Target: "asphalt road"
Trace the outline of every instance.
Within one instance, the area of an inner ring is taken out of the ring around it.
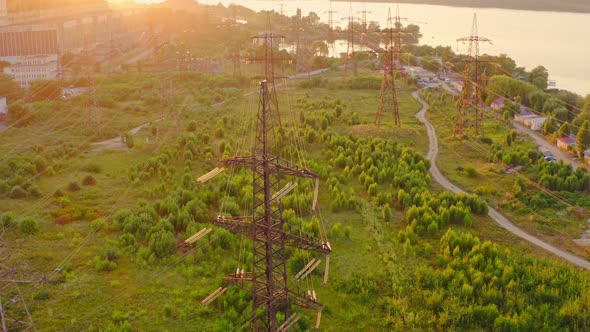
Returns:
[[[544,136],[539,133],[532,130],[522,125],[515,121],[513,121],[513,125],[517,132],[528,135],[539,147],[542,152],[548,151],[552,153],[555,158],[563,160],[563,162],[572,165],[574,169],[585,165],[583,163],[561,150],[555,145],[546,140]]]
[[[590,271],[590,262],[585,259],[546,242],[526,232],[518,227],[494,208],[490,207],[487,215],[499,225],[511,233],[573,264]],[[422,108],[416,115],[417,119],[426,125],[429,142],[429,148],[426,156],[431,162],[430,173],[433,179],[446,189],[454,193],[463,193],[466,192],[449,181],[441,172],[436,163],[436,158],[439,152],[439,147],[435,127],[426,119],[426,112],[429,106],[427,103],[420,98],[418,92],[414,92],[412,96],[422,104]]]

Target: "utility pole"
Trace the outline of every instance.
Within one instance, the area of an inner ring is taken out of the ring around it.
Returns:
[[[384,107],[390,107],[394,118],[394,124],[399,127],[401,124],[398,101],[395,82],[396,68],[395,62],[401,51],[401,44],[401,38],[398,38],[401,33],[401,26],[397,24],[400,20],[399,11],[395,19],[391,17],[391,8],[388,13],[387,27],[383,31],[386,35],[386,44],[383,61],[384,75],[380,92],[380,97],[375,124],[380,126]]]
[[[291,305],[317,310],[318,316],[316,323],[317,329],[321,316],[322,304],[318,302],[314,291],[308,290],[307,296],[300,294],[289,287],[286,269],[286,248],[291,247],[329,255],[332,251],[329,242],[315,238],[285,223],[282,217],[282,205],[279,200],[297,185],[290,181],[285,187],[281,187],[281,181],[290,178],[315,179],[317,184],[318,175],[308,170],[286,161],[273,154],[276,150],[276,144],[274,140],[275,126],[279,125],[275,120],[278,110],[275,103],[276,95],[274,84],[273,53],[273,41],[278,38],[285,38],[270,32],[254,37],[263,40],[265,49],[264,62],[264,77],[260,84],[258,109],[255,140],[251,155],[231,158],[221,160],[225,167],[247,167],[253,172],[253,216],[235,217],[218,216],[212,224],[236,233],[243,234],[253,242],[253,270],[247,273],[240,265],[235,272],[224,279],[230,284],[243,284],[249,281],[252,285],[252,310],[250,320],[252,331],[287,331],[301,316],[297,313],[292,313]],[[204,300],[202,304],[208,304],[224,293],[227,288],[221,287]],[[217,168],[197,180],[203,183],[224,169]],[[198,239],[211,230],[204,229],[186,241]],[[312,272],[311,266],[320,265],[315,263],[304,268],[305,273],[297,275],[302,278]],[[285,321],[279,321],[279,316],[284,317]],[[329,262],[328,255],[325,262]]]
[[[474,15],[471,34],[470,36],[457,39],[457,42],[469,42],[468,53],[468,59],[466,62],[463,77],[463,87],[461,96],[458,102],[458,115],[453,133],[454,137],[462,140],[465,136],[465,128],[468,122],[467,117],[467,110],[473,108],[475,112],[475,120],[474,124],[476,136],[484,137],[483,118],[484,114],[482,104],[483,73],[481,67],[480,51],[479,42],[489,42],[491,45],[491,40],[484,37],[478,36],[477,15]]]
[[[358,75],[358,68],[355,51],[355,33],[354,24],[358,17],[354,17],[353,14],[352,3],[350,3],[349,16],[342,19],[347,20],[348,24],[347,43],[347,55],[345,60],[344,69],[344,76],[346,77],[348,74],[348,68],[351,64],[352,66],[353,77]]]

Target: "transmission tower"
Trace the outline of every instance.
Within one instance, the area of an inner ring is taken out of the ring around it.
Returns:
[[[281,1],[282,2],[278,5],[280,8],[280,15],[283,16],[284,16],[284,10],[287,5],[285,4]]]
[[[368,27],[367,14],[371,14],[371,11],[367,11],[366,6],[366,2],[367,1],[363,0],[363,10],[358,12],[357,13],[357,14],[361,14],[361,30],[362,28],[361,35],[361,44],[364,40],[364,39],[367,35],[368,31]]]
[[[296,46],[296,55],[295,68],[296,72],[303,72],[307,71],[306,61],[304,61],[310,57],[308,53],[309,48],[306,41],[306,33],[303,25],[302,12],[300,8],[298,8],[294,20],[293,31],[295,36]]]
[[[325,14],[328,14],[328,22],[327,22],[329,26],[328,36],[327,40],[333,53],[332,56],[336,58],[336,48],[335,43],[336,37],[335,39],[334,24],[334,15],[338,12],[333,10],[332,5],[332,0],[330,0],[329,3],[329,11],[325,12]]]
[[[384,75],[381,88],[380,97],[376,118],[376,125],[380,125],[382,117],[383,110],[386,106],[391,109],[394,119],[394,124],[399,127],[401,124],[398,101],[395,83],[396,67],[395,61],[401,52],[401,37],[398,36],[401,34],[401,25],[398,25],[399,19],[399,11],[395,18],[392,18],[391,14],[391,10],[390,8],[388,14],[387,27],[383,31],[386,35],[386,43],[383,61]]]
[[[19,284],[32,282],[26,280],[18,273],[17,269],[5,266],[4,262],[7,262],[10,256],[8,245],[4,240],[5,227],[0,225],[0,262],[3,262],[0,266],[0,332],[19,331],[34,331],[35,327],[27,305],[20,289]]]
[[[89,88],[86,105],[87,111],[87,122],[86,124],[88,128],[95,130],[100,134],[101,126],[101,112],[98,106],[97,89],[96,83],[97,82],[93,81],[91,87]]]
[[[241,66],[241,58],[240,60],[241,50],[240,43],[237,39],[233,44],[232,48],[231,55],[233,66],[233,76],[237,78],[242,77]],[[237,27],[238,26],[237,19],[237,6],[233,4],[232,9],[232,17],[230,25],[231,35],[235,36],[238,30]]]
[[[316,194],[318,175],[308,170],[283,160],[272,154],[276,147],[274,137],[276,123],[274,119],[278,110],[275,105],[276,91],[274,86],[273,53],[273,39],[284,38],[271,32],[255,37],[263,40],[265,49],[264,64],[264,79],[260,82],[259,101],[259,108],[257,116],[256,133],[252,155],[230,158],[221,161],[227,167],[239,166],[249,168],[253,173],[253,209],[252,216],[244,217],[231,217],[219,216],[214,220],[213,224],[235,233],[242,234],[253,241],[253,270],[247,273],[239,266],[235,274],[230,275],[224,279],[230,284],[252,282],[252,296],[251,331],[286,331],[300,318],[299,314],[291,312],[291,305],[318,310],[317,328],[321,317],[322,304],[318,302],[314,291],[308,291],[307,297],[289,288],[286,270],[286,248],[291,247],[327,255],[331,253],[330,243],[316,238],[292,227],[283,220],[281,198],[295,187],[291,181],[285,187],[281,187],[281,181],[288,177],[316,179]],[[226,291],[222,286],[203,301],[204,305],[210,303]],[[220,169],[216,168],[196,181],[203,182],[220,173]],[[306,277],[319,263],[314,263],[304,268]],[[207,230],[194,234],[199,239]],[[280,314],[286,319],[282,322],[276,317]],[[330,257],[326,256],[326,269]]]
[[[345,59],[344,70],[344,76],[347,77],[349,67],[352,67],[353,76],[358,76],[358,66],[356,58],[355,49],[355,31],[354,24],[359,18],[353,16],[352,2],[349,10],[349,16],[342,19],[348,21],[347,38],[347,55]]]
[[[482,97],[483,79],[483,73],[481,68],[480,49],[480,42],[487,42],[491,43],[490,39],[478,35],[477,16],[474,13],[471,35],[463,38],[457,39],[457,42],[468,42],[468,58],[466,62],[463,77],[463,87],[461,96],[458,102],[458,116],[455,124],[454,133],[454,137],[461,139],[465,138],[465,128],[468,123],[467,112],[470,109],[474,109],[475,117],[474,125],[475,129],[475,134],[481,137],[484,137]]]

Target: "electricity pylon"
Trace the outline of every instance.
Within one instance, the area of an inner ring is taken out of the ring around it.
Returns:
[[[316,179],[316,194],[318,175],[273,155],[276,146],[274,140],[277,108],[273,66],[273,39],[284,38],[270,32],[254,37],[263,40],[265,51],[264,59],[265,67],[264,79],[260,82],[259,101],[259,108],[257,116],[255,140],[251,155],[235,157],[221,160],[225,167],[247,167],[253,172],[253,209],[252,216],[235,217],[218,216],[212,223],[235,233],[243,234],[253,242],[253,270],[249,273],[238,267],[237,272],[224,278],[230,284],[252,282],[252,296],[251,331],[287,331],[301,316],[291,312],[291,305],[318,310],[317,328],[321,314],[322,305],[318,302],[314,292],[308,291],[307,297],[289,288],[286,267],[286,248],[291,247],[327,255],[332,251],[329,242],[314,237],[294,228],[283,220],[281,198],[295,187],[291,181],[285,187],[281,187],[281,181],[288,177]],[[206,305],[225,292],[225,288],[220,288],[202,302]],[[198,179],[197,181],[206,181],[220,172],[220,167]],[[315,263],[305,268],[306,277],[320,263]],[[207,230],[195,234],[194,238],[200,238]],[[284,317],[286,321],[280,322],[278,316]],[[326,268],[329,260],[329,255],[326,260]]]
[[[350,12],[348,17],[343,18],[343,20],[346,20],[348,24],[347,35],[347,55],[345,60],[344,69],[344,76],[347,77],[348,73],[349,66],[352,65],[353,76],[358,76],[358,66],[356,58],[355,49],[355,30],[354,25],[356,20],[358,20],[358,17],[354,17],[353,14],[352,4],[351,2],[349,12]]]
[[[329,28],[327,41],[331,48],[333,53],[332,56],[336,58],[336,54],[335,39],[336,41],[334,30],[334,16],[332,16],[338,12],[334,11],[332,7],[332,0],[330,0],[329,3],[329,10],[324,13],[328,14],[328,22]]]
[[[483,83],[483,72],[481,68],[480,49],[480,42],[489,42],[491,45],[491,40],[484,37],[478,36],[477,15],[474,13],[471,35],[456,40],[459,42],[469,42],[468,51],[468,58],[466,62],[463,77],[463,86],[462,93],[457,105],[458,111],[458,115],[453,134],[455,138],[463,139],[465,136],[465,128],[468,123],[467,111],[474,108],[475,118],[474,124],[475,130],[475,134],[481,137],[484,137],[482,97]]]
[[[394,123],[397,127],[401,125],[396,87],[395,83],[396,69],[396,62],[401,54],[401,35],[402,31],[401,22],[401,18],[399,15],[399,6],[395,17],[391,17],[391,9],[389,9],[386,29],[382,31],[386,36],[386,43],[383,60],[384,76],[382,83],[378,108],[376,115],[376,125],[380,125],[381,121],[384,107],[390,107],[394,118]]]

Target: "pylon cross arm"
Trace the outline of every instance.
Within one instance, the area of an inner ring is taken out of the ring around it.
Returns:
[[[300,167],[278,157],[272,157],[267,161],[270,163],[269,168],[272,173],[279,173],[282,175],[292,176],[302,178],[306,178],[315,179],[320,177],[309,170]],[[262,172],[263,170],[265,161],[262,156],[255,155],[255,156],[238,157],[230,158],[222,160],[222,163],[228,166],[240,166],[249,168],[257,172]]]
[[[273,234],[270,238],[280,239],[284,240],[285,245],[305,250],[309,250],[325,254],[329,254],[331,251],[331,247],[317,238],[289,224],[285,224],[283,228],[279,228],[273,227],[271,231]],[[249,216],[241,217],[232,217],[218,216],[213,222],[214,225],[221,227],[235,233],[243,234],[248,237],[253,238],[260,232],[256,232],[253,226],[253,222],[254,218]],[[264,225],[255,226],[258,227],[268,227]]]

